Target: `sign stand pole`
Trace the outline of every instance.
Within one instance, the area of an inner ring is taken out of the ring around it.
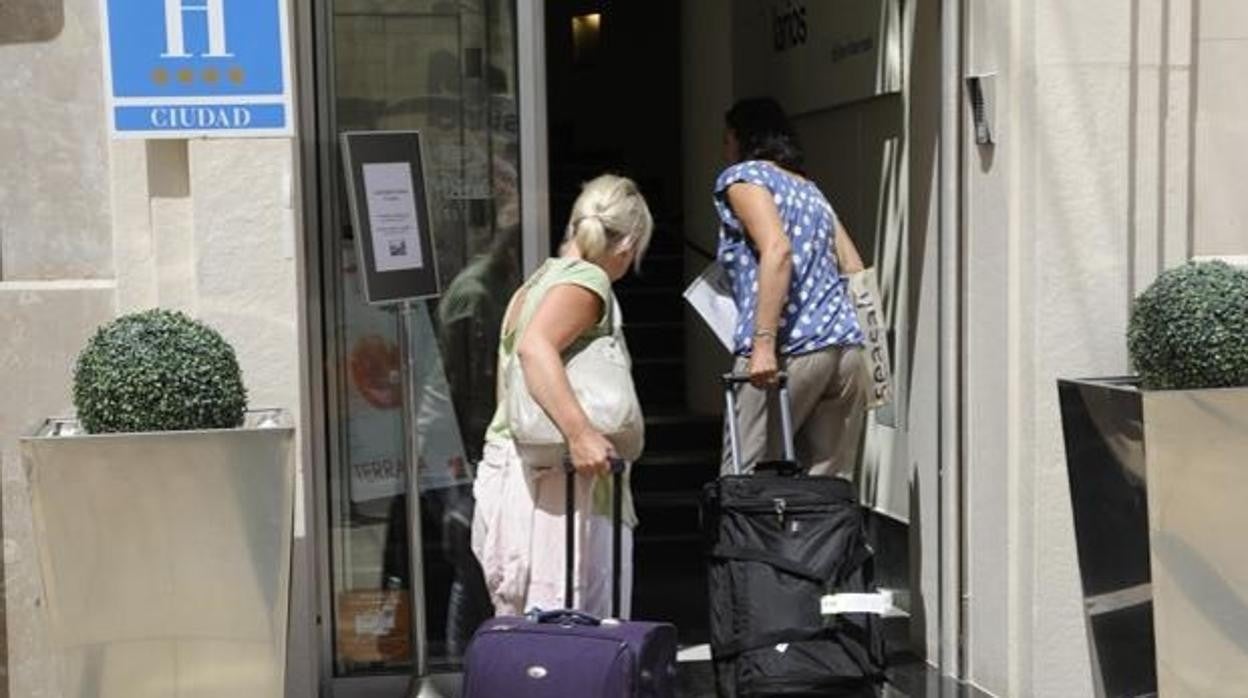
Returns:
[[[407,514],[411,632],[413,643],[413,669],[412,688],[416,687],[422,677],[428,673],[428,662],[423,554],[423,544],[418,464],[421,450],[418,429],[419,397],[415,370],[414,343],[410,335],[415,325],[415,303],[411,300],[404,300],[398,305],[400,359],[403,401],[402,410],[402,426],[404,438]]]
[[[417,312],[426,310],[416,303],[440,295],[436,247],[429,215],[420,135],[419,131],[353,131],[340,134],[354,236],[366,300],[371,305],[397,310],[402,397],[402,420],[409,565],[409,590],[412,649],[412,676],[408,695],[419,695],[422,679],[428,674],[427,617],[424,570],[420,478],[421,443],[420,420],[422,393],[413,334],[417,329]],[[374,230],[375,215],[382,230]]]

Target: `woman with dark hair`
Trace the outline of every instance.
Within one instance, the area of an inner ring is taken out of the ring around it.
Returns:
[[[742,462],[748,470],[759,461],[780,458],[779,411],[768,409],[767,387],[774,384],[780,369],[788,374],[798,460],[812,474],[853,478],[867,392],[861,332],[844,275],[862,269],[861,258],[829,202],[817,186],[805,176],[801,146],[783,109],[770,97],[739,101],[726,113],[725,158],[730,164],[717,178],[713,199],[722,223],[717,258],[730,279],[739,316],[734,338],[735,371],[749,373],[753,385],[742,388],[737,401]],[[729,473],[732,458],[725,452],[722,470]]]
[[[798,140],[784,111],[776,101],[770,98],[753,98],[739,101],[726,114],[725,142],[726,146],[725,156],[730,165],[745,160],[755,160],[768,161],[784,169],[801,176],[805,175],[803,156]]]

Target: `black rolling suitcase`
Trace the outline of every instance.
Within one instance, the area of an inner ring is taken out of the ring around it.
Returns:
[[[841,478],[803,476],[794,458],[788,390],[782,375],[779,388],[786,460],[757,466],[755,475],[729,475],[705,486],[703,494],[703,517],[709,563],[711,648],[719,697],[874,695],[883,679],[884,651],[877,614],[861,611],[878,606],[868,594],[875,592],[870,549],[866,540],[864,514],[851,483]],[[749,379],[731,375],[724,378],[731,447],[736,473],[741,471],[739,440],[735,420],[735,388]]]

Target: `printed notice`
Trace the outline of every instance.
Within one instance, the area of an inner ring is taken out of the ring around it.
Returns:
[[[719,264],[711,263],[684,292],[684,298],[698,313],[708,325],[726,349],[731,352],[734,347],[734,338],[738,317],[738,312],[727,275]]]
[[[410,165],[406,162],[371,163],[362,165],[375,262],[378,273],[421,268],[423,264],[419,224]]]

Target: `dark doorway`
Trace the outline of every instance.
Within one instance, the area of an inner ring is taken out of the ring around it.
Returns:
[[[697,501],[701,485],[717,476],[721,435],[719,418],[692,416],[687,408],[683,287],[681,5],[677,2],[616,2],[581,0],[549,0],[546,5],[546,34],[552,253],[562,240],[569,213],[582,183],[605,171],[625,175],[637,181],[654,215],[657,228],[641,273],[617,284],[637,386],[647,422],[645,455],[633,468],[632,485],[640,522],[635,534],[633,617],[676,623],[683,644],[703,643],[707,638],[706,586]]]
[[[581,183],[605,171],[629,176],[639,183],[659,225],[657,238],[678,236],[676,225],[681,214],[681,147],[680,4],[676,2],[607,2],[603,0],[550,0],[546,5],[547,84],[550,161],[552,250],[561,239],[568,215]]]

